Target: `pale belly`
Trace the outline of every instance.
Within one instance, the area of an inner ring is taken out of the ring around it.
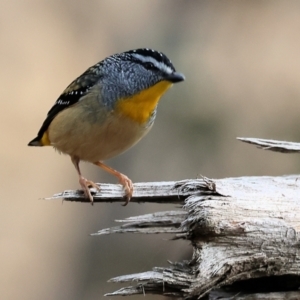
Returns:
[[[88,111],[80,106],[71,107],[59,113],[49,126],[48,132],[51,145],[61,152],[72,156],[76,156],[81,160],[92,162],[100,161],[108,159],[118,155],[130,148],[149,132],[151,126],[146,126],[138,124],[125,117],[111,113],[107,114],[97,106],[93,107],[89,103],[90,107]]]

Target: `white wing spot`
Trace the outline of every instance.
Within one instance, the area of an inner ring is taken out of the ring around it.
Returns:
[[[62,105],[67,105],[71,102],[69,101],[62,101],[60,98],[57,102],[57,104]]]

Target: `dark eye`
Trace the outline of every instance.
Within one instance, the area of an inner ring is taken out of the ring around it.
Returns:
[[[144,62],[144,67],[149,70],[156,70],[157,69],[154,64],[150,62],[146,62],[145,64]]]

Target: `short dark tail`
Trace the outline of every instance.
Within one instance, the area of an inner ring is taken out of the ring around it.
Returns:
[[[36,137],[36,138],[29,142],[28,145],[29,146],[43,146],[43,143],[42,145],[41,141],[39,137]]]

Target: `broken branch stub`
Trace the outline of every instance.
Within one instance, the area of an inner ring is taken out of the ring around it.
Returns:
[[[293,275],[298,276],[300,268],[300,244],[298,232],[300,228],[300,182],[297,175],[280,177],[251,177],[231,178],[216,180],[203,179],[181,181],[175,185],[178,190],[187,194],[192,193],[186,199],[183,211],[165,212],[132,218],[124,225],[115,228],[111,231],[102,230],[95,234],[101,235],[116,232],[130,232],[149,233],[153,232],[173,233],[180,237],[190,240],[194,250],[193,257],[190,262],[174,263],[168,268],[155,268],[149,272],[118,277],[110,280],[114,282],[125,282],[132,281],[140,283],[135,286],[122,289],[108,295],[126,295],[140,293],[155,293],[163,295],[172,295],[177,297],[200,298],[208,294],[214,289],[252,278],[261,278],[270,276]]]

